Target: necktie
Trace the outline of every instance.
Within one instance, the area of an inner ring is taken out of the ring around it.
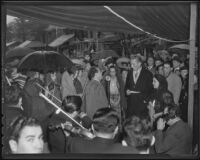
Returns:
[[[137,81],[138,73],[136,70],[135,75],[135,83]]]

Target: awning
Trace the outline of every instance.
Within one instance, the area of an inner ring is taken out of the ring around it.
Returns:
[[[60,27],[52,25],[50,25],[44,30],[48,32],[51,31],[58,29],[64,29],[66,27]]]
[[[18,43],[21,43],[17,41],[14,41],[6,43],[6,47],[8,47],[14,45]]]
[[[103,6],[49,6],[31,6],[7,5],[7,13],[10,15],[27,18],[28,19],[37,20],[58,26],[72,28],[76,29],[89,30],[100,31],[129,33],[131,34],[144,33],[124,21],[112,13],[107,9]],[[111,9],[130,22],[135,25],[146,31],[161,37],[166,38],[173,40],[189,40],[189,31],[190,9],[190,3],[151,3],[151,5],[123,6],[109,6]]]
[[[33,41],[27,40],[23,42],[23,43],[16,47],[21,47],[32,48],[36,48],[45,47],[45,45],[41,42],[37,41]]]
[[[180,49],[189,50],[189,45],[187,44],[179,44],[175,45],[169,48],[170,49]],[[195,51],[197,51],[197,47],[195,47]]]
[[[109,35],[106,35],[99,39],[99,42],[106,42],[115,41],[119,41],[121,39],[120,36],[112,34],[107,34]]]
[[[57,38],[52,42],[48,45],[51,47],[57,47],[61,45],[65,42],[74,37],[74,34],[70,34],[68,35],[63,35]]]

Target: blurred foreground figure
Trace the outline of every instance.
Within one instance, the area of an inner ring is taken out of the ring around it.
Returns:
[[[109,108],[105,107],[107,108],[102,108],[97,110],[93,117],[92,129],[95,136],[93,139],[86,139],[77,137],[71,138],[73,137],[68,137],[67,140],[67,149],[72,153],[101,153],[105,152],[106,148],[108,148],[115,142],[114,139],[117,132],[118,132],[119,118],[116,111],[113,109]]]
[[[136,116],[132,116],[125,121],[124,126],[124,140],[122,141],[122,145],[124,146],[128,146],[134,148],[136,148],[140,153],[141,154],[149,154],[150,152],[150,147],[155,143],[155,139],[151,132],[152,130],[152,125],[149,117],[140,118]]]
[[[65,153],[65,137],[66,139],[65,133],[69,134],[70,136],[74,136],[73,130],[77,129],[76,128],[76,126],[73,122],[72,124],[72,120],[62,113],[56,114],[56,113],[52,115],[49,122],[48,133],[48,138],[49,146],[51,153]],[[66,96],[62,102],[62,109],[71,117],[79,123],[83,125],[83,127],[87,128],[87,129],[91,127],[92,120],[84,113],[82,112],[81,111],[82,100],[80,96],[74,96],[76,95],[71,96]],[[64,125],[64,128],[61,126]]]
[[[190,128],[187,123],[183,122],[183,121],[180,117],[180,108],[176,105],[171,104],[170,106],[169,104],[168,113],[164,117],[159,119],[157,123],[157,130],[155,133],[155,147],[156,153],[163,153],[172,155],[190,154],[192,150],[192,132]],[[168,129],[164,132],[163,133],[163,128],[164,130],[166,122],[169,126]]]
[[[43,133],[42,128],[40,124],[36,119],[32,118],[24,117],[25,116],[20,116],[18,117],[12,121],[7,131],[9,131],[7,133],[9,146],[11,153],[18,154],[36,154],[43,153],[44,145],[43,137]]]
[[[22,106],[22,99],[21,90],[19,86],[15,81],[11,86],[6,85],[5,88],[5,93],[3,106],[3,110],[4,116],[6,120],[6,126],[8,126],[12,120],[16,117],[20,115],[24,115],[23,109]]]

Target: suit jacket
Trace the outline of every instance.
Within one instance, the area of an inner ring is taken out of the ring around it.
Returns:
[[[157,130],[155,133],[155,140],[156,138],[155,145],[155,149],[157,153],[174,154],[190,154],[192,149],[192,132],[188,125],[181,120],[172,125],[164,132]]]
[[[93,116],[95,112],[99,109],[104,107],[108,107],[108,102],[105,90],[102,84],[99,82],[95,80],[91,80],[87,85],[85,90],[84,99],[84,104],[83,109],[84,107],[84,112],[92,119]]]
[[[121,143],[117,143],[112,145],[104,151],[104,153],[117,154],[139,154],[139,152],[136,148],[129,146],[122,146],[122,144]]]
[[[142,69],[136,83],[134,82],[133,77],[133,69],[131,69],[128,73],[125,86],[125,93],[128,89],[132,91],[137,91],[141,93],[132,94],[128,96],[127,97],[127,117],[131,116],[134,114],[139,116],[144,110],[147,107],[144,101],[148,102],[147,101],[153,90],[153,83],[152,85],[153,80],[153,76],[151,72],[144,68],[142,68]]]

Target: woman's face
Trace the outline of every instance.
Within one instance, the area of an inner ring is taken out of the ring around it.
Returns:
[[[52,80],[55,81],[56,81],[56,72],[50,74]]]
[[[159,85],[159,82],[158,81],[154,76],[153,81],[153,87],[156,89],[158,89]]]
[[[110,68],[110,76],[112,77],[116,76],[116,72],[115,68]]]

